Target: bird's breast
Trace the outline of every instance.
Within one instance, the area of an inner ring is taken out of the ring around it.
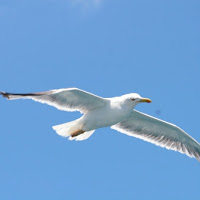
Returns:
[[[115,124],[125,120],[130,114],[130,111],[127,111],[120,108],[116,108],[114,109],[109,107],[105,107],[107,108],[96,109],[89,112],[85,115],[84,114],[83,119],[85,124],[85,128],[87,131],[92,130],[99,128],[111,126]]]

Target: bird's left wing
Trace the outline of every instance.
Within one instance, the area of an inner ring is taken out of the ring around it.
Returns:
[[[173,150],[178,151],[189,156],[190,157],[194,157],[198,160],[200,161],[200,144],[183,130],[173,124],[166,122],[148,115],[137,111],[133,110],[133,112],[128,120],[119,123],[111,127],[112,128],[117,130],[128,135],[133,136],[137,138],[139,138],[165,148]]]
[[[63,89],[60,89],[52,90],[44,92],[33,93],[21,94],[8,93],[4,92],[0,92],[3,96],[9,99],[15,99],[26,98],[30,99],[56,107],[58,109],[68,111],[75,111],[77,110],[83,113],[84,113],[92,109],[100,107],[105,105],[107,100],[103,98],[84,91],[77,88],[67,88]]]

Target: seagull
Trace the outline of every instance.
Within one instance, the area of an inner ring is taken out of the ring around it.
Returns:
[[[69,137],[70,140],[75,140],[79,141],[87,139],[93,134],[96,129],[104,127],[109,127],[123,133],[143,140],[165,148],[183,153],[190,157],[193,157],[200,161],[200,145],[197,141],[176,125],[167,122],[135,110],[136,105],[143,102],[151,103],[151,99],[142,97],[136,93],[126,94],[118,97],[108,98],[103,98],[77,88],[65,88],[63,89],[57,89],[44,92],[32,93],[19,94],[3,92],[0,91],[0,94],[10,100],[19,99],[30,99],[53,106],[60,110],[69,111],[80,111],[84,115],[81,117],[73,121],[58,125],[52,127],[58,135],[65,137]]]

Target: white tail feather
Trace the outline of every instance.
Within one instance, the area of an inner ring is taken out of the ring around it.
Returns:
[[[61,136],[66,137],[70,136],[73,132],[81,128],[79,128],[80,125],[78,124],[78,120],[76,120],[74,121],[58,125],[56,125],[52,127],[56,132],[57,134]]]
[[[74,137],[71,137],[71,133],[72,135],[75,131],[80,130],[81,130],[82,126],[79,122],[79,120],[75,120],[75,121],[70,122],[58,125],[56,125],[52,127],[56,132],[59,135],[63,137],[69,137],[69,140],[75,140],[79,141],[84,140],[88,138],[92,135],[95,130],[90,131],[86,132],[83,133]]]

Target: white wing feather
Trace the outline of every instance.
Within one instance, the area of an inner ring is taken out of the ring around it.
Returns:
[[[77,88],[64,88],[66,89],[49,90],[51,91],[35,93],[23,94],[17,94],[1,92],[0,93],[1,94],[5,97],[12,100],[13,99],[27,98],[30,99],[53,106],[60,110],[69,111],[75,111],[77,110],[83,113],[87,112],[87,111],[95,108],[100,107],[105,105],[107,100],[103,98],[84,91]]]
[[[143,113],[134,110],[132,114],[128,120],[119,123],[111,127],[112,128],[117,130],[130,136],[135,136],[133,137],[139,138],[165,148],[173,150],[178,151],[181,153],[188,155],[190,157],[194,157],[198,160],[200,161],[200,144],[194,139],[184,131],[178,127],[172,124],[158,119]]]

